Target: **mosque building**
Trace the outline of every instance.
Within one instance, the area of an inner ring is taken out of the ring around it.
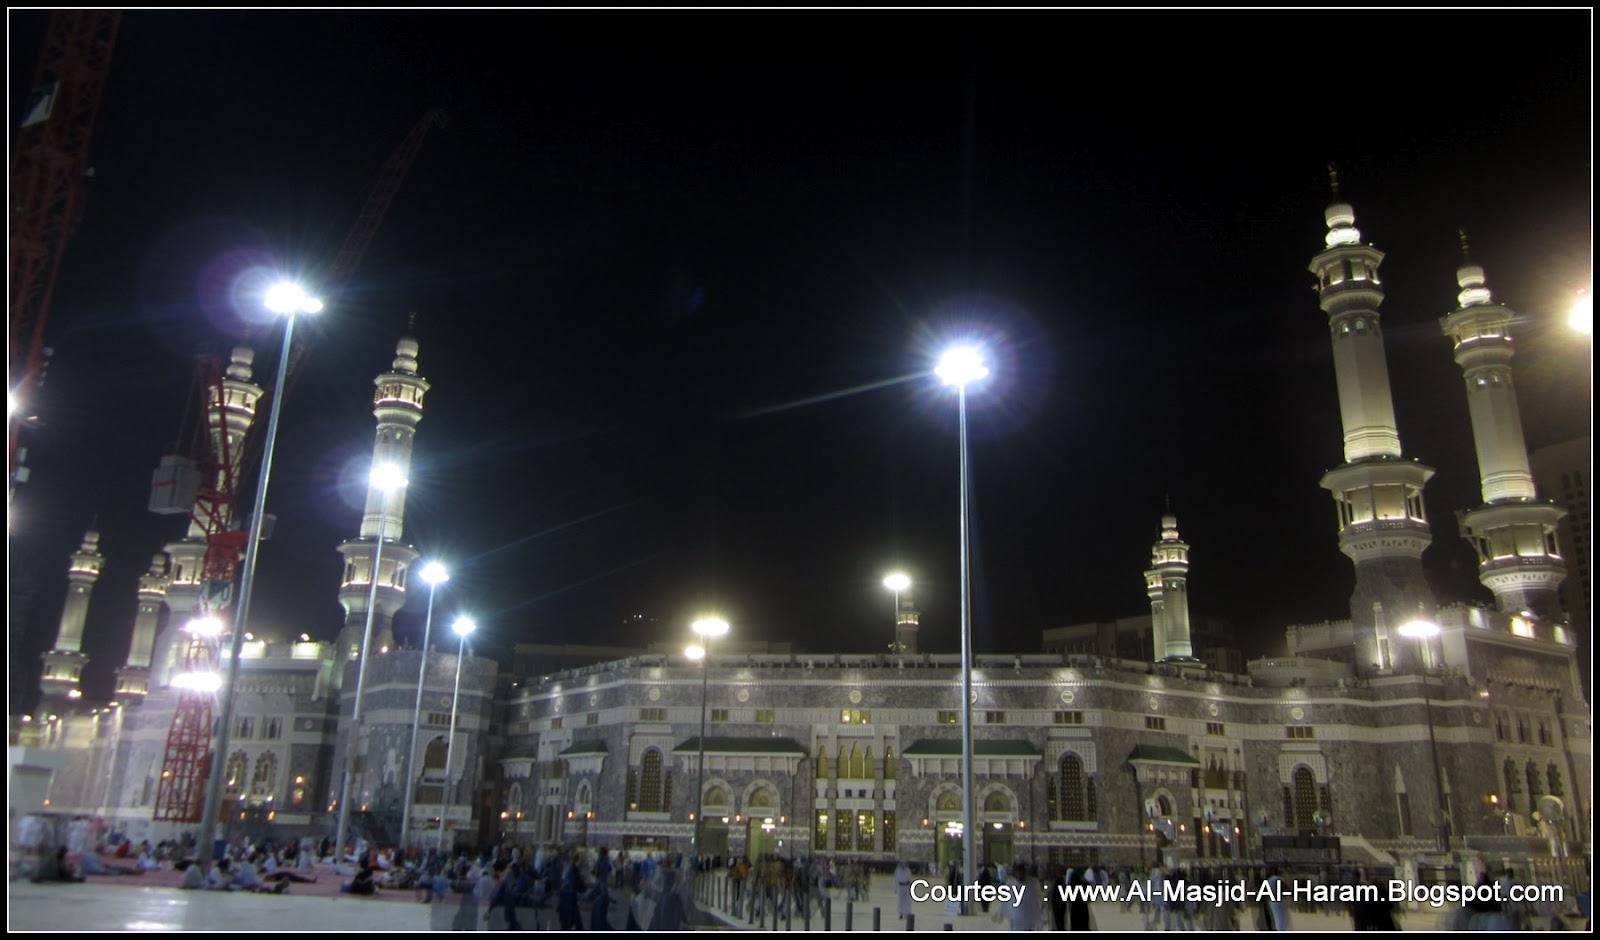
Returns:
[[[1189,611],[1189,551],[1171,507],[1156,523],[1146,581],[1149,615],[1048,630],[1038,651],[976,655],[973,678],[973,818],[963,813],[960,657],[921,651],[911,590],[897,592],[893,640],[884,654],[831,654],[715,643],[702,664],[644,649],[520,647],[509,670],[448,640],[426,650],[396,648],[390,622],[412,585],[403,496],[369,491],[358,532],[337,548],[345,562],[327,578],[346,613],[336,642],[245,640],[226,751],[221,816],[237,827],[288,837],[331,835],[345,767],[352,767],[352,831],[379,844],[396,842],[403,824],[415,846],[562,843],[632,849],[691,850],[726,856],[774,853],[948,865],[975,838],[980,857],[1120,865],[1166,860],[1343,861],[1417,875],[1433,868],[1472,872],[1510,860],[1552,877],[1581,877],[1591,829],[1591,714],[1578,677],[1579,621],[1563,611],[1565,509],[1537,495],[1513,385],[1514,313],[1493,300],[1486,271],[1464,260],[1455,307],[1439,324],[1464,375],[1483,502],[1462,517],[1494,607],[1435,603],[1420,562],[1431,539],[1425,490],[1434,471],[1403,451],[1384,354],[1382,252],[1365,243],[1336,187],[1324,244],[1308,265],[1327,322],[1343,432],[1343,461],[1320,479],[1336,506],[1338,544],[1356,572],[1348,620],[1287,626],[1282,655],[1244,662],[1227,626]],[[91,815],[137,840],[193,830],[169,805],[192,636],[184,632],[204,593],[205,532],[198,526],[159,553],[140,582],[131,645],[110,704],[82,699],[83,619],[104,558],[93,528],[69,561],[67,602],[41,674],[39,711],[12,724],[12,819],[36,813]],[[376,381],[374,458],[408,466],[430,384],[419,373],[419,343],[407,334]],[[263,391],[252,382],[250,350],[234,351],[211,430],[238,454]],[[352,726],[358,684],[365,718]]]

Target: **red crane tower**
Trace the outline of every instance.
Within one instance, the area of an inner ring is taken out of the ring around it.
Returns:
[[[218,675],[222,665],[220,636],[231,624],[227,613],[247,532],[234,526],[237,494],[256,463],[263,442],[260,434],[246,434],[236,454],[225,431],[226,409],[239,407],[238,395],[230,394],[220,359],[208,356],[199,365],[195,384],[204,390],[204,419],[196,428],[195,441],[185,459],[163,461],[169,477],[158,477],[157,486],[170,485],[183,494],[165,493],[151,502],[178,509],[190,488],[194,491],[192,518],[206,540],[196,621],[215,617],[216,631],[190,632],[185,668],[187,675]],[[166,743],[153,818],[158,821],[200,823],[212,759],[212,736],[217,687],[183,687]],[[384,165],[359,217],[336,257],[322,292],[333,300],[355,272],[429,129],[447,123],[443,110],[429,109]],[[290,391],[309,345],[303,333],[294,338],[281,390],[269,388],[253,407],[256,412],[270,405],[270,396]]]
[[[33,410],[32,396],[42,372],[44,328],[66,243],[83,211],[89,145],[120,21],[121,12],[105,10],[62,10],[52,14],[31,93],[17,135],[11,173],[10,323],[9,328],[8,382],[18,404],[13,414],[8,407],[8,472],[15,472],[18,429]]]

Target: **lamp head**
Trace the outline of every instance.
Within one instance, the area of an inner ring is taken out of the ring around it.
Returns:
[[[684,656],[691,661],[698,662],[704,659],[706,651],[703,646],[696,644],[692,644],[685,648]]]
[[[887,589],[897,592],[903,592],[911,586],[911,579],[906,575],[902,573],[893,573],[884,578],[883,584]]]
[[[372,485],[384,491],[392,491],[406,486],[408,482],[404,474],[397,465],[389,463],[376,464],[371,471],[369,479]]]
[[[940,357],[935,369],[936,374],[944,384],[962,387],[989,375],[990,371],[985,362],[982,350],[975,346],[957,346],[946,350]]]
[[[1440,631],[1439,627],[1433,622],[1419,619],[1404,624],[1398,628],[1398,633],[1403,637],[1415,639],[1421,639],[1430,638],[1438,635]]]
[[[472,618],[465,616],[461,616],[454,621],[451,626],[452,631],[462,638],[464,638],[474,632],[478,627]]]
[[[692,630],[698,635],[706,637],[718,637],[726,635],[730,630],[730,626],[725,620],[715,617],[708,617],[695,620],[691,626]]]
[[[281,281],[269,287],[264,298],[264,305],[275,313],[292,315],[299,313],[314,314],[321,311],[323,303],[320,299],[310,296],[299,284],[288,281]]]
[[[449,578],[447,569],[440,563],[432,560],[421,569],[420,575],[425,582],[432,586],[447,582]]]

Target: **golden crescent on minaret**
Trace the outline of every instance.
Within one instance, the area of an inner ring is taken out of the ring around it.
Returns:
[[[1468,238],[1464,228],[1458,228],[1458,232],[1463,258],[1470,259],[1470,254]]]
[[[1336,164],[1330,162],[1327,167],[1333,196],[1336,198],[1340,195],[1340,189]]]

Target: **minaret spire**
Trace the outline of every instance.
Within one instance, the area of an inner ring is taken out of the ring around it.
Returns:
[[[1515,350],[1511,330],[1516,314],[1492,300],[1483,269],[1465,259],[1457,273],[1458,307],[1440,320],[1442,330],[1453,342],[1455,360],[1463,370],[1476,451],[1483,505],[1464,514],[1465,528],[1479,555],[1480,580],[1495,595],[1498,609],[1514,616],[1530,610],[1540,620],[1558,622],[1561,618],[1558,589],[1565,576],[1565,563],[1558,553],[1555,531],[1565,511],[1547,503],[1537,502],[1510,365]],[[1464,231],[1461,235],[1464,257],[1467,245]]]
[[[1320,485],[1331,492],[1338,508],[1340,550],[1355,562],[1356,583],[1350,605],[1356,643],[1356,669],[1362,676],[1394,670],[1401,645],[1397,629],[1415,616],[1431,616],[1435,605],[1423,574],[1421,556],[1431,540],[1422,491],[1434,470],[1404,458],[1395,419],[1378,309],[1384,298],[1378,271],[1385,255],[1361,240],[1353,208],[1340,199],[1336,170],[1329,166],[1336,201],[1325,210],[1325,250],[1313,257],[1309,269],[1318,279],[1319,303],[1329,323],[1343,429],[1344,463],[1325,474]]]
[[[1189,608],[1187,599],[1188,545],[1181,540],[1169,496],[1165,500],[1165,512],[1161,520],[1161,537],[1152,547],[1152,567],[1144,573],[1152,612],[1153,654],[1156,660],[1167,662],[1195,662],[1192,645]]]
[[[44,666],[41,679],[41,690],[46,700],[59,702],[81,698],[81,672],[88,659],[81,651],[82,642],[91,592],[101,572],[104,559],[99,550],[100,535],[96,521],[86,533],[78,550],[71,556],[67,574],[69,585],[55,644],[51,650],[43,654]]]
[[[167,556],[163,553],[156,553],[146,574],[140,577],[137,595],[137,609],[132,640],[126,663],[117,669],[116,697],[131,704],[142,702],[150,688],[150,669],[156,632],[169,581]]]
[[[419,552],[402,542],[406,491],[403,487],[386,497],[378,487],[369,484],[365,510],[358,536],[338,547],[346,559],[339,597],[346,613],[345,624],[339,635],[338,648],[343,655],[352,658],[359,653],[371,591],[373,554],[381,554],[372,642],[379,651],[394,647],[391,617],[404,604],[407,570]],[[415,429],[423,415],[423,398],[431,385],[417,373],[419,345],[409,331],[416,321],[412,313],[407,332],[397,343],[390,371],[375,377],[374,411],[377,425],[372,465],[393,464],[404,474],[409,475]],[[381,527],[384,545],[381,553],[374,552]],[[342,671],[336,671],[335,681],[342,682]]]

